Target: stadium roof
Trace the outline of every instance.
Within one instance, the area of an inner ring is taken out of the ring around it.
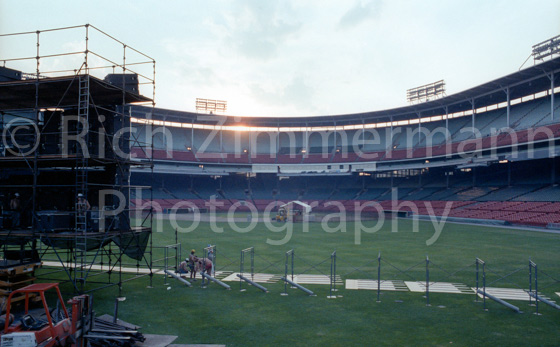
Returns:
[[[434,100],[418,104],[386,110],[352,114],[308,117],[286,117],[280,118],[258,117],[238,117],[215,115],[211,117],[225,117],[225,125],[239,125],[269,127],[307,126],[326,126],[359,124],[374,121],[384,122],[391,119],[395,121],[434,116],[443,115],[447,112],[452,113],[472,110],[474,101],[474,109],[493,105],[507,101],[506,89],[509,88],[511,100],[541,92],[550,89],[550,73],[560,74],[560,57],[547,61],[458,93]],[[152,118],[180,122],[192,122],[202,124],[216,124],[218,118],[214,120],[206,114],[160,109],[156,109]],[[151,108],[135,107],[135,112],[151,114]],[[200,116],[207,116],[203,121]]]

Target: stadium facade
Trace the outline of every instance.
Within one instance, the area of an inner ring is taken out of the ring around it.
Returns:
[[[462,218],[554,228],[560,221],[560,189],[558,185],[558,160],[560,136],[560,89],[557,82],[560,71],[560,58],[553,58],[456,94],[418,104],[381,111],[331,116],[272,118],[266,117],[239,117],[193,113],[147,107],[133,106],[131,111],[132,133],[136,142],[131,151],[137,161],[154,160],[154,176],[148,175],[140,168],[133,171],[133,180],[138,184],[153,182],[156,209],[167,210],[183,200],[202,210],[217,202],[219,211],[235,206],[236,210],[263,209],[267,206],[293,200],[300,200],[313,205],[316,211],[354,210],[356,202],[376,201],[385,209],[420,215],[436,214],[454,218]],[[142,197],[137,196],[136,204],[142,204]],[[430,201],[430,212],[423,201]]]

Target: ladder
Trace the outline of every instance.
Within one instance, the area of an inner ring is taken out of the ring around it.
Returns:
[[[75,262],[74,283],[80,291],[83,291],[87,275],[87,234],[88,226],[86,206],[76,202],[75,215]],[[78,116],[79,120],[76,127],[76,135],[80,136],[81,132],[85,132],[84,141],[86,145],[88,144],[89,108],[90,104],[89,95],[89,75],[83,75],[79,77],[79,93]],[[76,177],[75,183],[76,189],[76,196],[81,193],[87,202],[88,180],[88,159],[89,153],[88,148],[81,148],[78,146],[76,153],[75,171]]]

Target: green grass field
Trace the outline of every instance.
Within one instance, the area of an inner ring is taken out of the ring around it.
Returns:
[[[475,302],[475,295],[431,293],[428,307],[423,293],[383,291],[380,302],[376,302],[376,290],[346,290],[340,285],[337,299],[328,299],[329,285],[305,285],[318,295],[313,298],[296,289],[289,289],[289,296],[280,296],[284,289],[283,283],[266,284],[269,294],[247,286],[247,291],[240,292],[238,283],[229,282],[233,290],[228,291],[215,284],[202,289],[198,280],[190,289],[171,278],[165,286],[163,277],[159,274],[153,277],[153,288],[148,288],[149,277],[125,283],[122,293],[127,299],[119,305],[119,318],[142,326],[144,333],[179,335],[177,343],[273,346],[404,345],[558,345],[560,341],[560,311],[540,303],[541,316],[534,315],[535,309],[524,301],[510,301],[525,313],[519,314],[493,301],[487,301],[488,312],[483,310],[482,300]],[[341,224],[348,230],[327,233],[319,223],[311,223],[309,231],[303,232],[302,225],[296,225],[289,241],[282,245],[270,245],[271,241],[281,240],[286,232],[270,232],[262,222],[255,229],[245,233],[233,231],[228,223],[217,224],[225,229],[221,234],[211,231],[209,223],[201,223],[195,231],[177,234],[185,257],[193,247],[200,256],[206,244],[217,244],[217,270],[239,271],[240,250],[255,246],[255,272],[283,274],[285,251],[295,249],[295,273],[328,274],[330,270],[330,253],[337,251],[337,273],[344,279],[377,279],[377,253],[382,255],[381,280],[426,280],[426,255],[430,260],[430,281],[455,282],[475,286],[475,257],[485,260],[488,269],[486,281],[495,287],[528,288],[528,260],[532,260],[539,265],[539,291],[559,302],[560,283],[549,277],[560,278],[560,234],[466,225],[446,224],[438,240],[430,247],[425,244],[435,231],[430,222],[420,222],[419,232],[412,233],[412,220],[398,220],[398,232],[391,232],[391,220],[375,233],[361,233],[361,243],[356,245],[355,222]],[[97,314],[112,313],[118,290],[114,287],[94,292],[94,306]],[[154,247],[175,243],[175,234],[169,223],[164,222],[163,230],[153,234]],[[160,248],[154,248],[154,260],[164,255]]]

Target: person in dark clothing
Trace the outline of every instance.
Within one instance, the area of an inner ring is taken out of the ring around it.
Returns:
[[[12,213],[12,228],[18,228],[20,227],[21,219],[21,202],[19,193],[15,193],[13,198],[11,199],[10,204],[10,209]]]

